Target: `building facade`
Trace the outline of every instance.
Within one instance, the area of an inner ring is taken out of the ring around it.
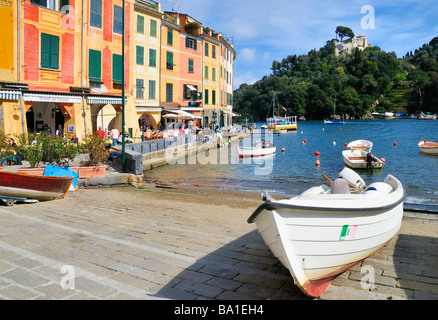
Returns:
[[[166,121],[162,116],[169,112],[185,111],[193,114],[197,126],[205,126],[212,122],[217,122],[222,126],[231,125],[232,103],[232,73],[235,54],[233,46],[219,34],[203,27],[202,23],[186,14],[162,11],[159,2],[148,0],[26,0],[20,1],[0,0],[0,16],[2,20],[0,36],[0,130],[14,134],[43,131],[49,128],[53,136],[58,128],[62,128],[68,138],[74,134],[81,139],[88,133],[94,132],[100,127],[108,132],[114,127],[122,130],[122,114],[125,114],[125,129],[136,142],[142,138],[141,123],[157,128]],[[126,101],[122,104],[122,92]]]

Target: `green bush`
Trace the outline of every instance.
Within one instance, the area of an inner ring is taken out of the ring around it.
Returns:
[[[90,153],[90,159],[87,164],[89,166],[102,164],[106,163],[109,152],[106,148],[106,142],[99,136],[95,134],[87,134],[83,140],[80,147],[83,153]]]

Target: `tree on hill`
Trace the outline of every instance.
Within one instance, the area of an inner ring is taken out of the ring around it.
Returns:
[[[350,28],[342,26],[337,26],[335,33],[336,33],[336,37],[340,36],[339,37],[342,42],[343,40],[344,37],[349,37],[349,39],[351,39],[355,37],[354,33]]]

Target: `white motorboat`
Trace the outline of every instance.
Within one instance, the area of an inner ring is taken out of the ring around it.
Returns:
[[[276,152],[276,147],[270,142],[256,142],[253,147],[248,147],[244,146],[242,147],[238,145],[237,148],[239,158],[248,157],[257,157],[264,156],[272,154]]]
[[[419,142],[418,145],[422,152],[432,155],[438,155],[438,142],[433,141],[429,140],[423,140]]]
[[[348,149],[342,151],[343,158],[345,165],[354,169],[379,169],[383,167],[384,163],[384,159],[380,159],[368,152],[361,149]]]
[[[297,286],[308,296],[318,297],[325,291],[333,278],[359,263],[386,245],[397,233],[401,225],[405,192],[399,180],[392,175],[388,175],[383,182],[376,182],[366,187],[362,179],[352,169],[344,168],[339,178],[331,183],[331,188],[323,185],[308,189],[300,195],[290,199],[276,200],[267,194],[263,194],[264,203],[258,207],[248,219],[248,223],[255,223],[260,234],[272,252],[290,272]]]
[[[347,144],[347,148],[350,149],[358,149],[363,150],[367,152],[371,152],[373,145],[374,144],[370,141],[366,140],[359,139],[361,140],[356,140],[351,142]]]

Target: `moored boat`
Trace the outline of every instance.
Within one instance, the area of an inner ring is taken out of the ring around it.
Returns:
[[[373,145],[374,144],[370,141],[361,139],[360,140],[356,140],[351,142],[347,144],[347,148],[350,149],[359,149],[363,150],[367,152],[371,152]]]
[[[383,182],[377,182],[367,186],[355,183],[355,172],[347,168],[343,168],[350,173],[339,176],[353,176],[353,180],[347,181],[343,178],[339,178],[331,183],[331,189],[324,185],[308,189],[300,195],[290,199],[276,200],[265,193],[263,198],[264,203],[258,207],[248,219],[248,223],[255,223],[260,234],[272,252],[290,272],[297,286],[308,296],[318,297],[325,291],[333,278],[362,261],[372,254],[385,246],[397,233],[401,225],[405,192],[399,180],[392,175],[388,175]],[[356,186],[352,192],[348,185]],[[359,176],[358,181],[364,182]]]
[[[254,146],[250,147],[242,146],[244,147],[242,147],[238,145],[237,148],[239,158],[250,157],[257,157],[266,156],[272,154],[276,152],[276,146],[269,142],[257,142]]]
[[[368,152],[361,149],[348,149],[342,151],[343,158],[345,165],[351,168],[356,169],[379,169],[383,167],[384,163],[383,159],[379,159],[374,155]]]
[[[429,140],[421,140],[418,144],[419,147],[422,152],[433,155],[438,155],[438,142],[433,141]]]
[[[33,175],[22,173],[9,172],[5,171],[0,171],[0,195],[4,197],[10,196],[31,199],[35,199],[41,201],[50,200],[64,197],[73,181],[73,177],[43,176],[45,175]]]

